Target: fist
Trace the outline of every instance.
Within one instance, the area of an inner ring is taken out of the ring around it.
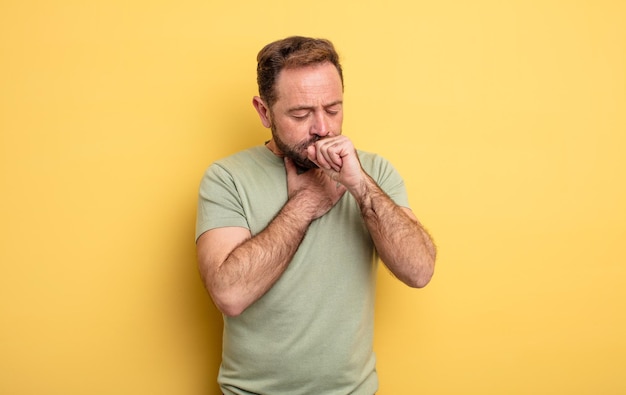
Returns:
[[[353,193],[360,187],[365,175],[360,163],[356,150],[352,143],[347,137],[341,135],[321,139],[308,147],[307,151],[308,159],[316,164],[333,180],[340,183]]]

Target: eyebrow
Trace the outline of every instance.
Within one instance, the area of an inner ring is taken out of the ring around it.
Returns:
[[[315,108],[314,106],[297,106],[286,110],[289,112],[297,111],[302,110],[311,110]],[[332,102],[323,106],[324,109],[338,105],[342,105],[344,101],[340,100],[336,100],[338,101]]]

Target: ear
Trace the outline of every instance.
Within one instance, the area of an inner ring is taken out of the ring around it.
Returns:
[[[271,125],[271,119],[270,112],[269,108],[260,97],[254,95],[252,103],[260,118],[263,125],[268,129]]]

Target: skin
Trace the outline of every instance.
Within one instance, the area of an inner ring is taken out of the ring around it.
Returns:
[[[197,248],[200,272],[207,288],[217,307],[226,315],[236,316],[265,294],[281,276],[297,250],[311,222],[327,213],[345,193],[351,193],[355,198],[381,259],[395,276],[409,286],[420,288],[429,283],[434,271],[436,251],[432,240],[410,209],[397,206],[362,168],[354,146],[348,138],[342,135],[343,107],[343,90],[339,74],[331,63],[324,63],[315,65],[281,71],[276,82],[277,101],[270,107],[259,97],[253,97],[253,104],[264,126],[272,129],[272,138],[267,145],[268,149],[284,159],[287,176],[288,201],[265,229],[253,237],[247,228],[229,227],[208,230],[198,239]],[[304,168],[309,170],[305,172],[297,171]]]

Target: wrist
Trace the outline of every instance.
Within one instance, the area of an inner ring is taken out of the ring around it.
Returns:
[[[294,224],[301,224],[307,227],[316,217],[318,203],[307,194],[305,190],[301,190],[295,192],[289,199],[283,209],[285,213]]]
[[[378,186],[372,178],[368,174],[364,172],[363,176],[359,182],[352,188],[351,192],[357,201],[360,206],[370,201],[373,191],[379,189]]]

